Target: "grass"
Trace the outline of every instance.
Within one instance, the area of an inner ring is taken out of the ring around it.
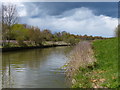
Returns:
[[[96,80],[97,80],[96,83],[97,84],[100,86],[105,87],[111,88],[115,88],[119,87],[118,78],[118,40],[117,38],[113,38],[113,39],[102,40],[98,40],[94,42],[93,43],[94,50],[96,59],[97,59],[97,68],[94,69],[92,73],[93,73],[93,77],[92,78]]]
[[[113,38],[115,39],[98,40],[94,41],[92,44],[93,49],[94,53],[94,57],[96,58],[96,62],[94,62],[94,64],[89,65],[91,64],[86,65],[86,67],[83,67],[79,66],[79,70],[78,71],[72,78],[72,88],[116,88],[120,87],[120,84],[118,82],[118,45],[117,38]]]

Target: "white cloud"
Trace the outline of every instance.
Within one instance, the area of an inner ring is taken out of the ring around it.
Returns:
[[[27,16],[27,12],[25,7],[24,4],[20,3],[18,3],[20,4],[16,6],[20,7],[18,9],[18,13],[20,17],[22,17]]]
[[[83,34],[98,36],[110,37],[114,36],[114,31],[118,23],[118,19],[116,18],[108,17],[110,16],[100,15],[98,16],[93,13],[93,11],[87,8],[83,7],[79,8],[78,8],[63,12],[61,15],[57,16],[51,16],[47,15],[41,18],[27,18],[26,21],[27,19],[27,24],[28,24],[40,27],[40,28],[44,29],[46,28],[52,30],[53,32],[62,31],[66,31],[74,34],[85,35]]]

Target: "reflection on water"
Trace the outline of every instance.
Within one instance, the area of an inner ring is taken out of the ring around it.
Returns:
[[[61,71],[59,68],[64,65],[67,60],[66,54],[67,55],[71,49],[71,47],[56,47],[54,48],[48,48],[40,49],[26,50],[22,51],[8,52],[3,53],[2,62],[3,60],[3,87],[8,88],[64,88],[68,86],[65,83],[65,77],[64,70],[61,69]]]

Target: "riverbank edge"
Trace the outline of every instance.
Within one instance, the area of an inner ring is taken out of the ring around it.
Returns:
[[[96,40],[91,43],[92,49],[94,53],[93,52],[93,56],[96,60],[97,61],[93,64],[89,66],[89,64],[87,67],[79,68],[80,69],[76,72],[75,73],[70,82],[71,82],[71,88],[117,88],[119,87],[119,83],[117,83],[118,79],[117,68],[115,68],[115,66],[117,67],[116,65],[117,59],[117,55],[116,55],[116,60],[115,57],[113,58],[115,52],[116,49],[117,51],[117,39],[109,39],[107,40]],[[109,56],[110,52],[112,52],[113,50],[113,53],[111,53],[111,57],[106,57]],[[108,71],[109,67],[110,67],[112,71]],[[110,61],[106,61],[108,60],[106,59],[111,60],[111,61],[111,62],[108,62]],[[103,48],[103,50],[101,53],[101,48]],[[114,64],[112,61],[115,62]],[[102,57],[105,56],[105,58]],[[116,47],[112,47],[115,46],[116,46]],[[111,63],[110,65],[108,64]],[[111,59],[113,59],[112,58],[114,59],[112,60]],[[115,43],[112,43],[113,42]],[[113,76],[110,76],[111,75]]]
[[[14,47],[4,48],[0,48],[0,51],[3,52],[16,51],[20,50],[31,49],[44,48],[56,47],[65,46],[71,46],[69,45],[45,45],[41,46],[36,46],[24,47]]]
[[[93,41],[83,41],[81,42],[75,46],[71,52],[70,53],[70,58],[69,56],[70,61],[68,62],[66,68],[67,66],[66,72],[66,76],[69,81],[70,81],[71,87],[71,88],[84,88],[88,86],[86,86],[87,84],[85,83],[88,83],[88,79],[85,77],[88,77],[84,74],[89,71],[87,70],[89,69],[93,69],[96,65],[96,58],[94,58],[94,52],[92,48],[92,45]],[[90,86],[90,82],[88,88],[90,88],[91,84]],[[79,86],[80,84],[80,87]]]

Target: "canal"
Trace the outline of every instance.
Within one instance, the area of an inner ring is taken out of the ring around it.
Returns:
[[[38,49],[24,50],[18,51],[6,52],[2,53],[2,70],[3,68],[2,77],[2,87],[7,88],[65,88],[69,87],[66,83],[65,74],[65,70],[62,68],[61,67],[66,63],[68,59],[67,56],[72,48],[72,47],[65,46],[63,47],[58,47],[48,48]]]

